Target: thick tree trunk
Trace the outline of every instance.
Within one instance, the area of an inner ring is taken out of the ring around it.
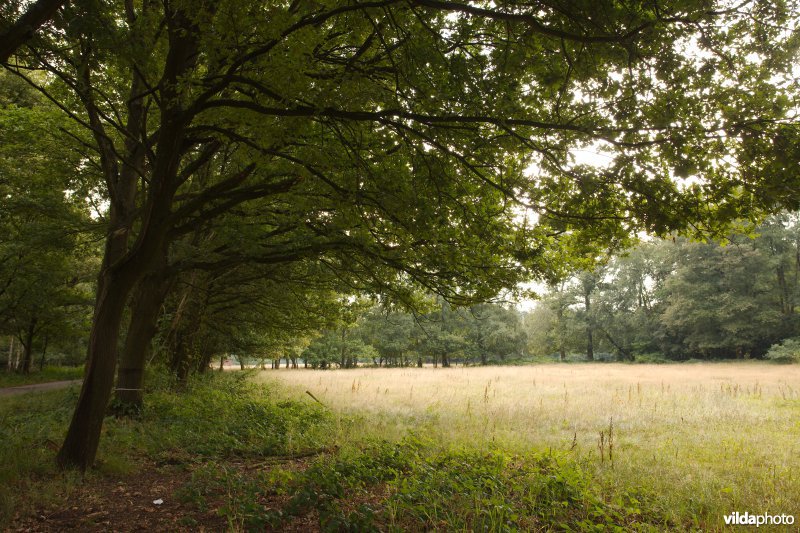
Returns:
[[[146,274],[136,286],[136,293],[131,304],[131,318],[120,359],[114,405],[115,414],[123,416],[141,411],[143,404],[143,393],[144,371],[151,349],[151,342],[156,333],[159,312],[170,287],[170,282],[160,270]]]
[[[93,464],[99,443],[102,425],[112,390],[117,358],[117,346],[120,329],[127,298],[135,282],[135,278],[114,276],[106,274],[100,284],[102,293],[99,294],[89,341],[87,364],[82,389],[65,440],[57,457],[58,464],[63,467],[76,467],[84,471]]]
[[[129,158],[122,166],[110,136],[106,135],[100,112],[94,102],[91,74],[91,46],[82,50],[78,93],[85,105],[99,150],[101,163],[110,195],[109,230],[97,290],[97,297],[88,348],[85,375],[78,403],[57,460],[62,467],[76,467],[84,470],[92,465],[96,455],[104,417],[112,391],[117,359],[117,349],[124,308],[132,289],[147,269],[153,268],[153,261],[165,247],[173,198],[180,183],[178,176],[185,140],[186,123],[183,116],[179,80],[191,70],[197,61],[198,34],[196,25],[182,12],[165,5],[168,37],[168,46],[159,93],[160,127],[155,142],[157,149],[151,169],[146,199],[137,213],[136,206],[137,187],[143,168],[147,136],[143,130],[146,126],[144,101],[140,90],[143,85],[137,70],[133,69],[126,130],[125,151]],[[128,246],[134,218],[140,223],[136,242],[129,252]],[[129,24],[133,25],[136,15],[129,9]],[[197,9],[208,7],[207,2],[198,2]],[[151,3],[146,2],[142,6],[143,12]]]

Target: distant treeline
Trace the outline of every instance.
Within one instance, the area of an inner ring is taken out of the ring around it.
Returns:
[[[644,241],[625,254],[611,258],[592,271],[585,271],[548,288],[532,310],[523,313],[512,307],[489,303],[456,310],[440,299],[432,312],[417,315],[368,307],[335,328],[323,330],[308,346],[294,353],[305,365],[322,368],[354,366],[357,361],[387,366],[470,364],[499,364],[540,358],[640,360],[667,359],[761,358],[767,355],[793,357],[800,332],[800,217],[794,214],[772,217],[749,235],[731,236],[724,244],[692,242],[682,238]]]
[[[569,281],[551,288],[547,295],[526,318],[529,348],[534,355],[606,352],[624,360],[653,355],[677,360],[694,359],[764,357],[774,345],[800,335],[798,308],[800,301],[800,216],[784,215],[770,218],[750,235],[734,235],[724,244],[691,242],[680,238],[646,242],[590,272],[583,272]]]

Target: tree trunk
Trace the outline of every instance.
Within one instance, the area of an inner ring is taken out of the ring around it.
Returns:
[[[187,334],[179,332],[177,336],[176,344],[173,350],[171,361],[171,371],[176,378],[179,388],[183,388],[187,384],[190,371],[190,358]]]
[[[184,315],[187,311],[193,288],[197,283],[198,272],[196,271],[191,273],[190,280],[183,292],[171,321],[166,343],[170,350],[170,369],[177,378],[179,382],[183,382],[188,376],[188,365],[185,342],[187,333],[182,327],[184,320]],[[189,320],[190,327],[196,326],[196,321]]]
[[[556,324],[557,330],[558,348],[560,361],[563,362],[566,360],[566,353],[564,339],[564,329],[563,320],[564,308],[559,304],[557,310],[557,322]]]
[[[198,374],[203,374],[207,371],[211,364],[214,355],[213,351],[209,349],[208,345],[205,344],[201,346],[196,368],[195,369]],[[262,360],[262,368],[265,366]]]
[[[32,362],[32,353],[35,334],[35,330],[37,322],[37,318],[33,318],[29,323],[24,340],[22,343],[24,348],[24,356],[23,356],[21,372],[26,375],[29,374]]]
[[[147,274],[141,279],[136,288],[136,294],[131,305],[131,317],[120,360],[120,366],[118,371],[114,405],[115,414],[122,416],[140,412],[143,406],[143,392],[144,370],[151,351],[151,342],[156,333],[159,312],[170,287],[170,282],[159,270]]]
[[[11,372],[15,369],[14,362],[15,347],[14,342],[15,338],[12,334],[10,337],[9,350],[8,355],[7,368],[8,372]]]
[[[135,282],[135,278],[131,276],[123,277],[106,273],[99,285],[100,290],[89,341],[87,364],[81,392],[64,442],[57,456],[57,463],[63,467],[76,467],[84,471],[93,464],[99,443],[102,425],[112,390],[117,358],[117,346],[120,329],[127,298]]]
[[[17,371],[19,367],[22,356],[22,348],[21,343],[18,342],[14,348],[12,367],[11,367],[13,371]]]
[[[143,83],[137,70],[133,68],[125,142],[127,160],[122,164],[110,136],[106,135],[100,111],[94,102],[95,94],[91,86],[92,48],[87,46],[82,52],[77,91],[86,108],[88,117],[99,151],[101,165],[110,195],[109,225],[102,267],[98,280],[96,302],[87,353],[87,363],[81,392],[64,442],[57,456],[57,463],[63,467],[76,467],[84,470],[93,464],[99,443],[103,420],[112,391],[117,359],[118,343],[123,312],[132,289],[165,247],[173,198],[180,183],[178,176],[185,138],[186,123],[182,114],[179,80],[195,66],[199,40],[197,27],[183,11],[175,10],[166,5],[168,44],[159,94],[160,128],[154,142],[157,147],[151,170],[147,197],[140,210],[136,211],[137,186],[143,173],[147,136],[145,132],[145,103],[140,93]],[[135,218],[139,223],[139,233],[133,248],[127,247]],[[132,9],[128,14],[129,24],[133,25],[135,14]],[[206,7],[206,2],[198,2],[198,9]],[[142,6],[143,12],[150,3],[146,2]]]
[[[586,317],[586,330],[587,352],[587,358],[590,362],[594,360],[593,331],[592,319],[590,315],[591,307],[591,301],[588,289],[584,294],[584,298]]]
[[[341,334],[340,357],[340,368],[347,368],[346,351],[345,343],[346,341],[346,329],[342,327]]]
[[[39,371],[41,372],[43,371],[46,359],[46,352],[48,345],[49,339],[49,335],[45,335],[42,350],[39,367]]]
[[[623,345],[619,343],[610,335],[608,331],[603,328],[598,328],[604,335],[607,339],[619,352],[626,360],[631,361],[635,360],[634,359],[633,355],[629,350],[625,349]]]

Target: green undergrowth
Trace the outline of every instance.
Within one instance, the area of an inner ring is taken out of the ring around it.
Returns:
[[[145,398],[145,409],[137,419],[106,417],[95,469],[87,473],[87,477],[106,476],[114,479],[135,473],[144,457],[160,465],[177,465],[238,458],[254,459],[316,451],[325,444],[333,419],[322,407],[311,401],[276,401],[268,386],[250,383],[244,373],[214,374],[193,379],[182,391],[171,390],[167,380],[153,379]],[[62,501],[82,478],[75,473],[60,473],[55,466],[55,455],[61,443],[78,397],[78,386],[64,390],[34,393],[4,398],[0,403],[0,493],[0,529],[18,512],[25,512]]]
[[[9,524],[14,514],[62,506],[79,485],[100,478],[118,480],[135,475],[144,463],[165,471],[177,468],[190,478],[177,495],[196,513],[215,512],[227,518],[231,530],[297,529],[297,523],[317,522],[324,531],[468,531],[652,531],[681,528],[657,512],[654,497],[634,488],[603,491],[592,466],[570,454],[520,454],[493,448],[456,447],[409,435],[398,442],[362,438],[343,441],[340,425],[364,424],[365,420],[335,415],[311,399],[282,400],[274,385],[253,384],[248,373],[216,373],[194,379],[178,392],[166,378],[150,378],[144,409],[137,418],[106,418],[96,468],[83,477],[73,472],[59,473],[53,462],[77,399],[78,388],[5,398],[0,407],[0,529]],[[195,515],[183,517],[190,524]]]
[[[279,531],[299,517],[313,514],[324,531],[415,531],[432,530],[465,531],[658,531],[669,526],[658,516],[648,515],[643,504],[647,496],[626,492],[609,502],[598,494],[587,469],[567,457],[546,454],[511,455],[498,450],[486,452],[464,449],[441,449],[432,443],[410,437],[398,443],[379,442],[358,451],[354,450],[317,458],[307,469],[287,468],[266,470],[255,473],[222,465],[209,465],[194,472],[191,482],[182,490],[181,498],[203,510],[213,504],[235,530],[258,531],[268,527]]]
[[[83,377],[84,371],[83,367],[52,367],[48,366],[42,370],[34,369],[28,374],[24,374],[13,372],[4,372],[0,371],[0,388],[5,387],[11,387],[32,384],[80,379]]]
[[[295,453],[319,448],[324,445],[332,420],[331,416],[320,406],[310,401],[275,401],[269,387],[252,383],[244,373],[214,374],[195,379],[184,393],[178,394],[168,389],[152,391],[146,398],[145,410],[138,425],[149,429],[140,440],[150,455],[155,457],[180,455],[185,458],[267,456]]]

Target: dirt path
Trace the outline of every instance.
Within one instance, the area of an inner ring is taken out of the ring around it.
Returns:
[[[26,385],[2,388],[0,388],[0,396],[8,396],[32,392],[55,390],[66,388],[74,384],[79,384],[83,381],[79,379],[77,380],[72,380],[58,381]]]

